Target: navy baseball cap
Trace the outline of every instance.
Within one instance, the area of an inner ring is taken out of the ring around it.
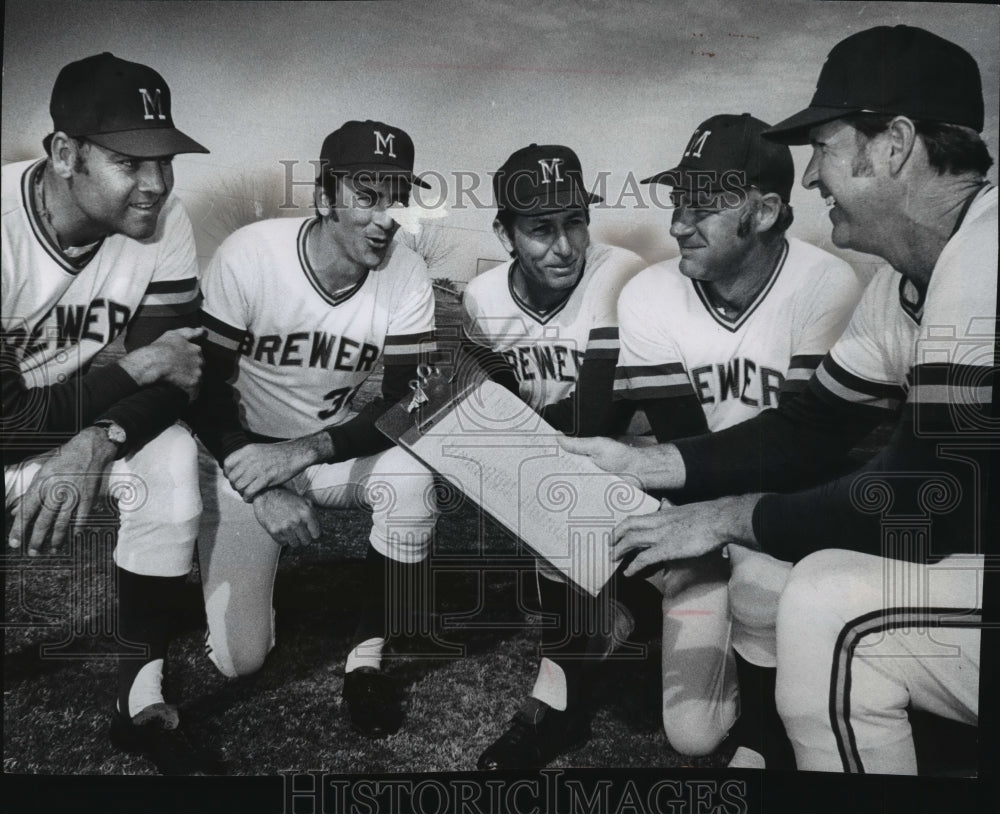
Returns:
[[[354,176],[361,174],[402,176],[412,184],[425,188],[430,186],[413,173],[415,150],[411,137],[402,129],[377,121],[368,120],[363,121],[349,121],[325,137],[320,154],[324,174]]]
[[[169,87],[161,75],[150,67],[118,58],[108,51],[65,65],[57,76],[51,95],[50,108],[54,129],[75,137],[83,137],[99,145],[131,157],[146,158],[188,153],[209,153],[207,149],[174,127],[171,111],[171,96]]]
[[[587,191],[583,181],[581,163],[574,151],[562,145],[540,145],[533,143],[510,155],[493,177],[494,200],[499,210],[529,215],[575,208],[587,208],[590,204],[600,202],[602,198]]]
[[[984,123],[984,104],[980,71],[973,57],[960,46],[921,28],[899,25],[876,27],[851,35],[833,47],[821,70],[810,106],[782,121],[766,132],[765,137],[788,144],[807,144],[810,128],[855,113],[881,113],[964,126],[981,133]]]
[[[784,202],[788,203],[795,176],[794,164],[789,147],[764,140],[761,135],[770,125],[746,113],[740,115],[722,114],[711,117],[699,125],[690,139],[680,162],[677,166],[644,179],[640,183],[660,183],[688,192],[713,194],[745,187],[754,187],[766,193],[777,193]]]

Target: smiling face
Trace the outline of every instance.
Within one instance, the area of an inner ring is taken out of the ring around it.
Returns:
[[[670,233],[677,241],[680,252],[680,271],[687,277],[705,282],[718,282],[736,275],[741,271],[743,261],[758,239],[752,222],[755,203],[754,194],[751,190],[735,207],[722,194],[711,200],[703,200],[692,206],[685,192],[671,194],[674,205]]]
[[[588,217],[585,209],[575,208],[532,215],[519,215],[515,217],[509,233],[498,220],[493,226],[504,247],[517,258],[517,272],[530,300],[547,300],[546,295],[558,295],[573,288],[582,274],[586,251],[590,243]],[[545,302],[535,302],[541,306]]]
[[[67,183],[73,203],[78,211],[76,220],[81,225],[80,233],[92,239],[111,234],[122,234],[135,239],[144,239],[152,236],[156,230],[159,214],[173,186],[174,181],[172,164],[173,156],[154,158],[135,158],[118,153],[85,140],[78,149]]]
[[[878,228],[883,219],[886,202],[884,179],[879,179],[873,158],[880,135],[869,139],[859,135],[856,129],[840,119],[814,127],[810,132],[813,154],[804,174],[802,184],[808,189],[816,189],[823,197],[829,209],[829,215],[833,225],[832,242],[838,247],[873,253],[877,253],[882,243]]]
[[[334,212],[324,219],[325,228],[341,258],[358,270],[374,269],[383,262],[398,225],[391,216],[390,207],[397,202],[406,205],[408,198],[408,185],[396,178],[368,179],[364,181],[350,178],[338,182],[338,198]]]

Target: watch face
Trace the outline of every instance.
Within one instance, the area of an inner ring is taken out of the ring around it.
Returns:
[[[104,429],[109,440],[120,445],[125,443],[127,439],[124,429],[115,423],[108,421],[110,422],[98,424]]]

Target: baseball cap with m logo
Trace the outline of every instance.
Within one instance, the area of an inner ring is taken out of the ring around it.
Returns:
[[[128,156],[146,158],[196,152],[207,153],[207,149],[174,127],[171,111],[171,96],[169,86],[160,74],[148,66],[120,59],[108,51],[66,65],[60,72],[53,87],[50,104],[54,130],[76,137],[83,137],[99,145]],[[51,137],[46,137],[46,152]]]

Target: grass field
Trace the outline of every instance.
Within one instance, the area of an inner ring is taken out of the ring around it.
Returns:
[[[367,541],[368,517],[361,511],[323,512],[323,538],[311,547],[285,550],[275,585],[278,643],[259,674],[231,682],[218,674],[202,652],[204,629],[197,570],[189,578],[188,612],[177,616],[178,635],[171,648],[167,688],[203,740],[222,751],[235,774],[273,774],[286,769],[339,772],[454,771],[474,769],[476,756],[499,734],[535,677],[540,616],[518,609],[518,570],[533,574],[533,562],[510,536],[465,501],[457,501],[440,519],[435,545],[434,639],[405,643],[392,653],[388,668],[403,680],[409,701],[407,723],[399,734],[375,743],[358,736],[347,725],[340,698],[344,659],[353,632],[358,594],[357,580]],[[151,774],[145,762],[110,751],[105,731],[114,696],[114,640],[102,633],[99,614],[108,592],[106,560],[75,571],[5,554],[7,623],[4,666],[4,771],[10,773]],[[646,658],[605,663],[595,677],[595,736],[587,746],[557,762],[555,766],[664,767],[687,763],[668,746],[659,725],[659,653],[653,642]],[[41,647],[67,641],[88,658],[42,655]],[[53,614],[56,625],[19,627],[44,613]],[[724,765],[724,755],[697,761],[700,766]],[[82,584],[90,592],[87,598],[75,593]]]

